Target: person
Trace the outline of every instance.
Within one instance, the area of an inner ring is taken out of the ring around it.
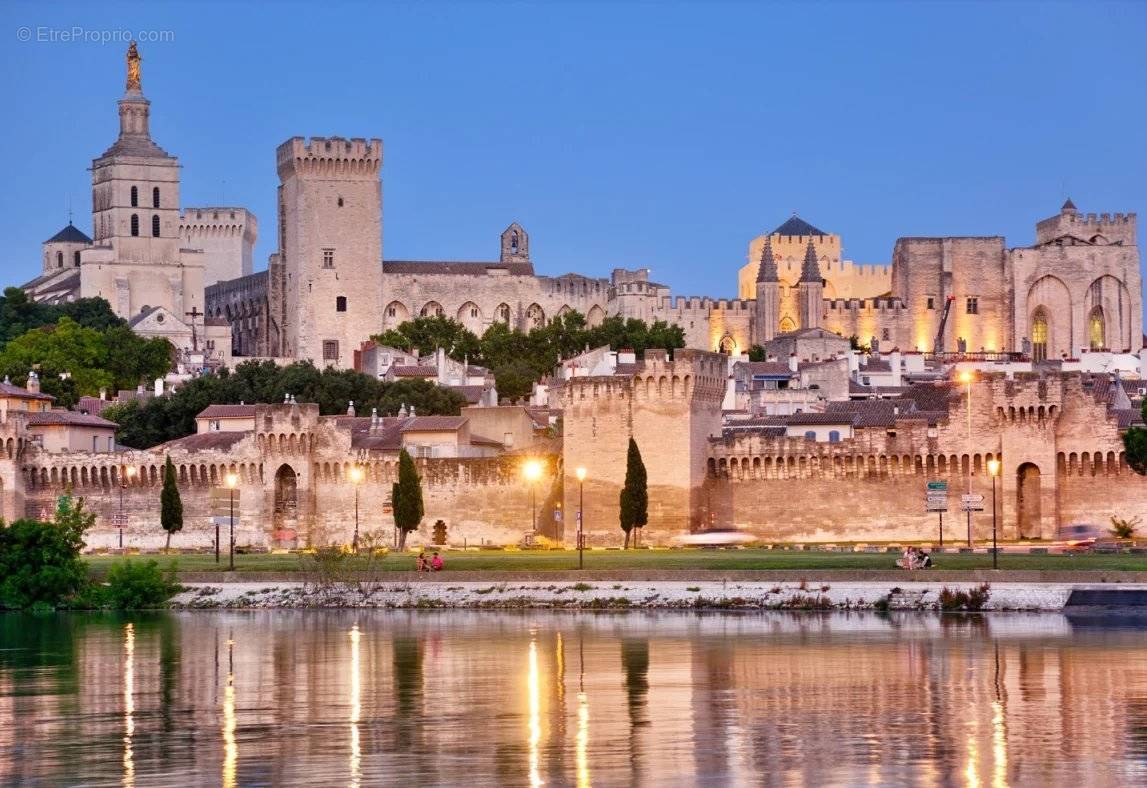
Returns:
[[[905,548],[900,559],[895,562],[897,566],[907,570],[914,569],[914,549],[910,546]]]
[[[420,553],[417,558],[416,565],[416,571],[419,572],[428,571],[426,559],[424,553]]]
[[[444,561],[436,550],[431,560],[430,565],[432,571],[441,571],[444,566]]]
[[[919,564],[920,568],[927,569],[932,568],[933,564],[930,555],[921,548],[919,551]]]

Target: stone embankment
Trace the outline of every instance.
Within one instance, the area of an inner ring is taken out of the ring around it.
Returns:
[[[448,609],[524,609],[529,608],[583,610],[669,609],[690,610],[925,610],[1062,611],[1073,590],[1100,587],[1096,584],[1032,582],[935,582],[847,581],[700,579],[691,581],[611,580],[516,580],[454,581],[446,576],[431,583],[420,579],[406,581],[392,576],[336,582],[267,581],[207,583],[188,583],[173,603],[180,609],[315,608]],[[1147,583],[1120,584],[1119,589],[1147,592]]]

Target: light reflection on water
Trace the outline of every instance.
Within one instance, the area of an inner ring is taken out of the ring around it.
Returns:
[[[1046,614],[973,617],[855,614],[550,613],[330,611],[182,612],[128,617],[106,615],[0,616],[0,784],[152,785],[695,785],[1147,785],[1147,628],[1132,619],[1095,623]]]

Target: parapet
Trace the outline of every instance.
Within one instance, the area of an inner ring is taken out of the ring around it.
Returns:
[[[319,137],[292,137],[277,148],[277,165],[280,179],[285,180],[292,175],[351,176],[368,176],[377,177],[382,164],[382,140],[377,138],[367,139],[363,138]]]
[[[1057,215],[1038,222],[1036,228],[1036,245],[1048,243],[1066,235],[1074,236],[1089,242],[1095,235],[1102,235],[1109,243],[1121,242],[1125,245],[1132,245],[1136,244],[1137,226],[1137,213],[1095,213],[1081,214],[1072,209],[1064,209]]]

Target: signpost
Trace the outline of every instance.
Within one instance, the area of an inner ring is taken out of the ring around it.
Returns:
[[[220,531],[220,526],[229,526],[232,530],[238,518],[233,516],[234,504],[238,504],[240,496],[240,491],[224,487],[211,489],[211,521],[215,528],[215,551],[216,563],[220,561],[221,544]]]
[[[946,481],[929,481],[926,485],[926,493],[925,500],[927,512],[937,512],[939,517],[939,546],[943,548],[943,513],[948,510],[948,485]]]
[[[968,493],[961,496],[961,507],[962,511],[966,512],[967,520],[967,536],[968,546],[971,547],[973,543],[972,538],[972,531],[971,520],[973,511],[983,511],[983,507],[984,495],[972,493]]]

